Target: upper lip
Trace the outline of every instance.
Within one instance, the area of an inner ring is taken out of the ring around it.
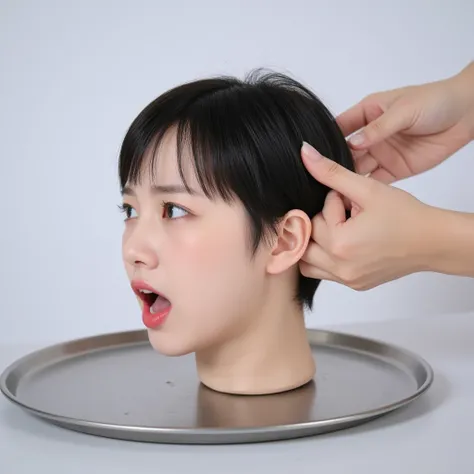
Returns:
[[[168,299],[166,295],[164,295],[161,291],[157,291],[157,290],[147,283],[141,280],[134,280],[131,282],[131,286],[136,295],[143,299],[143,294],[140,290],[147,290],[152,292],[166,299]]]

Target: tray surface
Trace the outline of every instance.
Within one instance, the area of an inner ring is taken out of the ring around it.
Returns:
[[[295,390],[275,395],[245,396],[221,394],[205,387],[198,381],[193,355],[170,357],[160,355],[151,348],[146,331],[141,330],[96,336],[51,346],[23,357],[5,369],[0,379],[0,389],[8,399],[30,413],[66,428],[95,435],[134,441],[199,444],[256,442],[286,439],[325,433],[364,423],[408,404],[427,390],[433,382],[433,371],[427,362],[409,351],[371,339],[329,331],[308,329],[308,336],[317,365],[317,372],[313,382]]]

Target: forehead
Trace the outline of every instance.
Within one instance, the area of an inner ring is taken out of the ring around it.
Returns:
[[[180,174],[179,168],[176,131],[170,128],[163,136],[158,144],[153,143],[145,153],[142,162],[140,172],[139,185],[144,185],[149,186],[156,185],[165,186],[180,185],[184,184]],[[194,160],[189,146],[184,143],[181,152],[181,168],[185,178],[187,185],[194,189],[200,189],[194,170],[193,163]]]

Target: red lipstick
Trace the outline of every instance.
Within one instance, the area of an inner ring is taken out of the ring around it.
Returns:
[[[152,329],[156,328],[163,324],[171,309],[171,304],[165,295],[155,289],[143,281],[133,280],[131,286],[134,292],[143,302],[142,319],[143,322],[146,327]]]

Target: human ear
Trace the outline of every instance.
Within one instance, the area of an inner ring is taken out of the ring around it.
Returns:
[[[268,273],[277,274],[283,272],[299,262],[306,249],[311,236],[312,226],[311,221],[305,212],[295,209],[288,212],[279,223],[278,228],[278,233],[276,241],[272,248],[267,267]]]

